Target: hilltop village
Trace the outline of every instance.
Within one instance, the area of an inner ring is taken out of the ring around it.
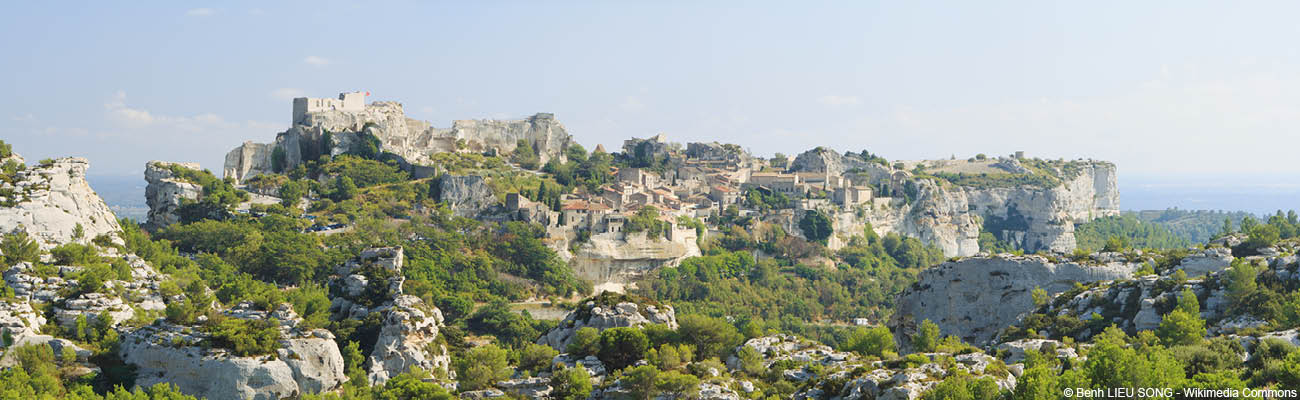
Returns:
[[[484,219],[514,219],[546,226],[550,244],[586,278],[622,284],[629,276],[700,254],[694,243],[709,230],[739,219],[754,219],[777,225],[786,233],[825,243],[836,250],[869,225],[879,235],[895,232],[938,247],[948,256],[977,255],[981,232],[1027,250],[1067,252],[1074,250],[1073,224],[1119,213],[1115,166],[1104,161],[1029,159],[1022,152],[998,157],[979,155],[963,160],[888,161],[867,151],[839,153],[820,146],[793,157],[756,158],[735,144],[670,142],[665,135],[628,139],[617,154],[597,146],[591,157],[608,157],[609,178],[560,193],[527,193],[533,187],[483,198],[491,179],[480,169],[450,171],[432,159],[456,160],[455,154],[481,154],[514,161],[513,170],[552,176],[568,159],[568,148],[581,148],[553,115],[544,113],[520,120],[460,120],[447,129],[405,117],[400,104],[392,102],[357,103],[362,93],[343,93],[336,99],[295,99],[292,127],[267,144],[247,142],[226,155],[225,177],[243,185],[259,175],[291,170],[322,154],[346,155],[357,143],[372,140],[415,178],[443,176],[444,197],[460,215]],[[663,241],[625,245],[628,234],[644,231],[644,221],[630,223],[646,206],[655,209],[654,218],[663,223]],[[828,227],[826,235],[809,238],[800,225],[824,222]],[[692,221],[704,224],[704,229],[691,228]],[[576,239],[583,247],[570,246]]]

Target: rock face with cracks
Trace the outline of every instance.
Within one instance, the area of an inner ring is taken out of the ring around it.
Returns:
[[[1130,263],[1117,260],[1093,264],[1086,264],[1070,261],[1057,263],[1041,256],[975,257],[944,263],[921,272],[916,283],[899,295],[896,309],[888,324],[902,337],[909,337],[917,332],[924,319],[938,324],[943,335],[955,335],[972,344],[983,345],[990,341],[1000,330],[1017,322],[1022,315],[1035,309],[1031,292],[1039,287],[1053,296],[1073,288],[1074,284],[1127,278],[1141,266],[1141,262]]]

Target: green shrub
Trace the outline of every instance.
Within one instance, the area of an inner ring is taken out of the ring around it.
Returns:
[[[215,318],[203,326],[203,330],[210,335],[210,339],[214,346],[227,349],[237,356],[252,356],[268,354],[273,354],[278,347],[281,336],[279,326],[273,319],[254,321],[235,318]]]

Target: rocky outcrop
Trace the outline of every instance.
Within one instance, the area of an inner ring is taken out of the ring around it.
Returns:
[[[1115,325],[1130,334],[1140,331],[1157,329],[1164,316],[1175,308],[1180,294],[1186,290],[1197,296],[1200,309],[1199,317],[1206,321],[1209,335],[1218,335],[1250,330],[1267,325],[1259,316],[1231,312],[1228,291],[1225,286],[1227,270],[1222,268],[1201,277],[1183,281],[1172,275],[1180,268],[1213,259],[1216,266],[1221,261],[1226,265],[1234,261],[1230,254],[1221,259],[1219,249],[1212,248],[1185,257],[1178,267],[1168,269],[1163,276],[1148,275],[1129,280],[1095,284],[1082,291],[1073,292],[1069,298],[1058,298],[1048,307],[1036,312],[1087,321],[1097,315],[1106,322],[1102,325],[1095,325],[1097,329],[1090,329],[1086,326],[1075,332],[1039,331],[1048,337],[1071,336],[1078,340],[1085,340],[1098,333],[1101,327]],[[1300,286],[1300,275],[1293,256],[1276,256],[1257,259],[1263,269],[1259,279],[1291,287]]]
[[[437,341],[439,330],[443,323],[443,317],[437,308],[424,305],[419,298],[408,295],[402,295],[393,300],[393,304],[387,309],[378,309],[374,312],[385,312],[383,324],[373,350],[367,359],[368,369],[368,378],[372,384],[381,384],[396,375],[408,371],[415,366],[426,371],[448,371],[450,360],[446,347]]]
[[[601,331],[615,327],[637,327],[648,324],[662,324],[674,330],[678,327],[675,311],[670,305],[655,305],[646,299],[606,292],[587,300],[578,308],[572,312],[554,328],[538,339],[536,343],[550,346],[562,352],[566,350],[568,345],[573,339],[573,335],[579,328],[590,327]]]
[[[115,215],[90,186],[85,178],[89,163],[85,158],[60,158],[24,168],[0,180],[0,233],[7,233],[19,230],[25,231],[45,249],[69,242],[87,242],[100,235],[111,235],[121,231]],[[12,161],[22,164],[23,159],[15,154],[0,163]],[[78,226],[81,231],[78,237]]]
[[[864,168],[868,163],[857,157],[846,157],[828,148],[818,147],[800,154],[790,163],[789,170],[796,172],[824,172],[831,176],[841,176],[850,170]]]
[[[1006,257],[975,257],[944,263],[921,272],[916,283],[899,295],[893,315],[889,323],[896,333],[905,338],[913,335],[924,320],[930,320],[938,325],[943,335],[955,335],[969,343],[980,345],[988,343],[1000,330],[1017,322],[1021,316],[1035,308],[1031,293],[1036,288],[1041,288],[1051,295],[1062,293],[1074,287],[1076,282],[1081,283],[1129,278],[1146,260],[1130,262],[1114,259],[1084,263],[1070,261],[1054,262],[1042,256]]]
[[[990,356],[979,352],[953,356],[942,354],[925,354],[932,362],[909,368],[885,368],[878,366],[863,369],[869,371],[864,373],[840,373],[832,376],[848,380],[838,390],[839,395],[831,398],[842,399],[915,400],[938,384],[944,378],[958,370],[963,371],[978,379],[988,377],[1002,390],[1013,390],[1017,382],[1016,376],[1008,371],[1006,367],[994,368],[990,366],[1002,364]],[[813,388],[796,394],[796,398],[824,398],[825,394],[822,389]],[[950,367],[944,367],[939,360],[950,356],[956,362]]]
[[[541,113],[519,120],[457,120],[448,128],[435,128],[428,122],[406,117],[403,106],[398,102],[380,101],[366,105],[360,110],[332,110],[308,112],[293,123],[287,131],[278,134],[274,142],[265,144],[247,142],[226,154],[225,175],[240,182],[258,174],[272,172],[277,162],[284,171],[323,155],[336,155],[346,153],[369,137],[378,138],[381,150],[401,157],[407,164],[428,165],[434,153],[458,151],[510,153],[521,140],[534,148],[543,164],[551,159],[565,160],[564,149],[573,141],[566,129],[550,113]]]
[[[16,346],[25,343],[47,341],[54,338],[49,336],[40,334],[40,327],[46,323],[46,319],[34,310],[28,302],[18,302],[0,301],[0,335],[8,335]],[[5,352],[0,358],[0,368],[12,366],[15,360]]]
[[[332,305],[330,309],[333,319],[365,319],[369,314],[380,313],[382,324],[366,363],[370,384],[382,384],[392,377],[416,368],[431,372],[435,376],[449,376],[450,355],[438,336],[444,320],[440,310],[424,303],[418,297],[402,294],[404,251],[399,247],[365,249],[360,255],[337,268],[331,282]]]
[[[466,217],[476,216],[498,205],[498,201],[484,178],[476,175],[460,176],[453,176],[449,175],[439,178],[439,201],[446,202],[457,216]]]
[[[197,200],[202,194],[202,187],[197,184],[180,179],[173,172],[171,168],[177,166],[197,170],[201,167],[195,163],[176,163],[160,161],[151,161],[146,164],[144,175],[147,183],[145,196],[149,210],[146,225],[151,230],[159,229],[181,221],[177,213],[183,200]]]
[[[1222,247],[1215,247],[1195,253],[1183,258],[1176,269],[1182,270],[1190,277],[1196,277],[1224,270],[1231,264],[1233,257],[1230,249]]]
[[[1045,250],[1064,253],[1072,251],[1076,246],[1073,225],[1090,221],[1095,218],[1119,215],[1119,195],[1115,168],[1112,163],[1092,162],[1079,166],[1074,177],[1067,176],[1061,185],[1049,188],[1026,185],[1016,187],[986,188],[961,188],[966,198],[966,206],[987,222],[985,226],[1013,244],[1029,251]]]
[[[1024,361],[1026,357],[1026,353],[1031,350],[1040,352],[1044,354],[1049,351],[1055,355],[1058,359],[1071,359],[1079,357],[1078,353],[1071,347],[1062,342],[1048,339],[1023,339],[1019,340],[997,344],[996,348],[1000,353],[1005,351],[1006,357],[1004,361],[1008,363],[1019,363]]]
[[[273,312],[256,311],[247,302],[225,313],[231,318],[262,319],[273,317],[280,321],[282,337],[279,348],[272,354],[242,357],[210,344],[210,337],[198,329],[162,321],[127,333],[122,336],[119,354],[125,362],[139,367],[135,385],[146,387],[159,383],[169,383],[177,386],[181,392],[201,398],[274,400],[333,390],[347,380],[343,372],[343,360],[331,332],[321,329],[301,331],[294,328],[300,321],[287,304],[282,304]]]
[[[752,157],[738,145],[734,144],[725,144],[714,141],[706,143],[700,142],[693,142],[687,144],[686,154],[688,158],[710,161],[731,161],[738,164],[746,162]]]
[[[496,149],[501,152],[513,152],[520,139],[532,146],[541,159],[540,163],[544,164],[551,159],[565,160],[563,151],[573,141],[566,129],[549,113],[539,113],[521,120],[460,120],[453,122],[452,128],[444,136],[464,141],[470,151],[482,151],[490,149]]]
[[[919,365],[909,365],[897,362],[871,361],[860,359],[854,353],[838,352],[823,344],[789,335],[766,336],[750,339],[735,350],[737,354],[750,348],[765,371],[779,373],[784,380],[795,382],[804,389],[794,395],[795,399],[915,399],[951,374],[960,371],[977,378],[990,377],[1001,389],[1014,390],[1016,378],[1004,363],[987,354],[977,352],[957,355],[942,353],[918,353],[926,362]],[[729,382],[729,387],[752,395],[755,390],[751,382]],[[742,369],[740,358],[733,355],[727,362],[729,370],[737,371]],[[718,395],[722,398],[731,398],[728,393],[735,394],[733,390],[721,390]]]
[[[787,360],[803,363],[812,362],[822,366],[843,367],[857,358],[851,353],[835,351],[829,346],[809,340],[804,340],[792,335],[779,334],[760,337],[750,339],[736,349],[736,354],[746,347],[751,348],[763,357],[763,367],[768,368],[776,362]],[[797,381],[803,381],[813,377],[800,370],[787,370],[787,378]],[[741,370],[741,361],[737,355],[732,355],[726,362],[729,369],[734,370]]]
[[[594,284],[599,287],[621,287],[634,282],[663,267],[677,266],[684,258],[701,255],[693,229],[673,229],[670,238],[648,239],[645,233],[624,234],[617,232],[593,235],[588,242],[582,243],[568,262],[578,277]]]
[[[65,329],[75,329],[77,320],[82,317],[89,323],[93,323],[103,316],[107,316],[112,319],[106,323],[111,327],[135,317],[134,309],[120,298],[102,293],[84,293],[66,300],[54,307],[54,317],[56,322]]]

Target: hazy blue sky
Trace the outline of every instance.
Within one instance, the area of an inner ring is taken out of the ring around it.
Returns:
[[[1297,2],[1046,2],[680,2],[380,2],[257,2],[165,2],[87,3],[76,9],[35,2],[8,5],[0,18],[0,93],[0,135],[30,159],[63,155],[88,156],[96,174],[140,174],[148,159],[195,161],[217,171],[226,152],[246,139],[265,142],[288,126],[292,96],[334,96],[340,91],[369,90],[373,99],[402,101],[409,115],[446,127],[453,119],[521,117],[537,112],[553,112],[588,149],[601,142],[613,150],[623,138],[664,133],[676,141],[716,140],[741,144],[759,154],[794,153],[822,144],[840,150],[869,150],[895,160],[1028,151],[1030,156],[1107,159],[1118,163],[1122,177],[1169,177],[1184,181],[1236,181],[1261,174],[1295,183],[1300,173],[1300,28]]]

